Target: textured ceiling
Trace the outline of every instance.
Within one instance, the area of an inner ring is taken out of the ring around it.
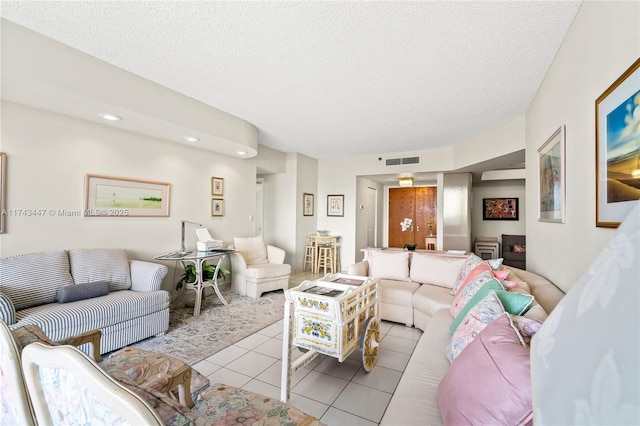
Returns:
[[[0,13],[3,17],[98,58],[253,123],[259,130],[258,143],[285,152],[297,152],[320,159],[416,150],[458,144],[525,114],[581,3],[576,1],[512,2],[190,2],[83,2],[1,1]]]

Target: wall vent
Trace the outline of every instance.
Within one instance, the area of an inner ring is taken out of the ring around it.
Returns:
[[[399,158],[387,159],[386,162],[386,166],[391,166],[409,164],[418,164],[419,162],[419,157],[408,157],[404,158]]]

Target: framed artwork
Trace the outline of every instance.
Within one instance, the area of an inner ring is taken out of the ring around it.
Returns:
[[[562,125],[551,136],[538,150],[539,192],[539,210],[538,221],[564,223],[565,219],[565,129]]]
[[[85,181],[85,206],[84,216],[136,217],[169,217],[170,195],[170,183],[87,174]]]
[[[327,216],[336,216],[340,217],[344,216],[344,195],[327,195]]]
[[[224,178],[216,177],[212,177],[211,180],[211,195],[214,196],[223,196],[224,194]]]
[[[5,233],[5,219],[7,215],[5,211],[6,207],[6,154],[1,152],[0,153],[0,233]]]
[[[617,228],[627,215],[640,200],[640,132],[638,128],[638,120],[640,116],[640,59],[637,59],[596,101],[596,227]]]
[[[224,200],[219,198],[212,198],[211,205],[211,216],[224,216]]]
[[[313,216],[314,214],[314,195],[309,193],[304,193],[303,196],[303,215],[306,216]]]
[[[519,198],[483,198],[483,220],[519,220]]]

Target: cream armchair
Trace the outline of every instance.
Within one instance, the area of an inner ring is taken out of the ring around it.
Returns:
[[[289,284],[289,277],[291,273],[291,266],[284,263],[286,252],[279,248],[265,244],[261,236],[253,237],[234,238],[234,244],[228,247],[239,251],[230,255],[232,274],[232,290],[238,294],[250,296],[257,299],[265,292],[281,289],[287,289]]]

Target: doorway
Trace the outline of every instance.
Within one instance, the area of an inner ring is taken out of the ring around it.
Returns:
[[[437,186],[425,186],[423,187],[395,188],[389,188],[389,201],[388,210],[389,214],[388,243],[389,247],[403,248],[405,244],[415,244],[417,249],[426,249],[426,237],[435,234],[437,215]]]

